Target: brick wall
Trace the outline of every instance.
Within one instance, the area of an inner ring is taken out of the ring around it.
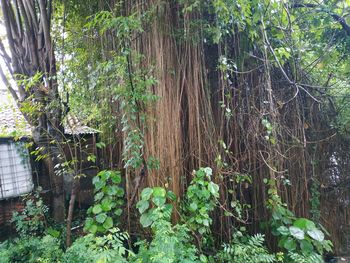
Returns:
[[[13,199],[5,200],[1,200],[0,203],[0,225],[4,225],[4,224],[8,223],[12,216],[12,213],[15,211],[22,211],[24,208],[24,204],[21,200],[20,198],[11,198]]]

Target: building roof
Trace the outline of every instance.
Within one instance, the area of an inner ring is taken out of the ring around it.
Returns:
[[[71,114],[68,114],[65,119],[64,124],[64,130],[65,134],[71,134],[69,135],[76,134],[91,134],[98,133],[98,130],[94,129],[83,124],[78,120],[78,118]]]
[[[23,115],[20,111],[11,95],[6,89],[0,88],[0,137],[25,136],[31,136],[31,127],[25,119]],[[93,134],[99,132],[95,129],[91,128],[86,125],[82,124],[75,116],[68,114],[64,122],[64,129],[65,133],[70,135],[75,134],[75,135],[82,134]]]
[[[11,96],[7,90],[0,88],[0,137],[15,136],[13,135],[20,136],[31,136],[31,128],[18,108],[14,100]]]

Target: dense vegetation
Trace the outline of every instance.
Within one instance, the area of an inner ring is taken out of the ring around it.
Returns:
[[[33,128],[33,141],[37,147],[31,153],[47,165],[53,193],[53,202],[50,207],[52,220],[38,194],[28,199],[26,209],[13,215],[12,221],[19,236],[0,244],[0,259],[13,262],[323,262],[323,255],[332,251],[341,252],[348,233],[337,229],[341,225],[347,225],[349,127],[349,69],[350,27],[348,21],[350,1],[215,0],[211,1],[185,0],[164,1],[160,0],[133,1],[51,0],[14,1],[1,0],[2,20],[7,31],[7,45],[1,44],[0,51],[9,69],[0,71],[1,76],[25,117]],[[74,207],[81,177],[85,176],[82,163],[86,163],[100,171],[91,179],[94,186],[94,202],[85,214]],[[99,132],[94,154],[83,151],[84,138],[79,135],[67,137],[63,128],[71,116]],[[63,191],[63,174],[71,174],[73,179],[68,206]],[[73,224],[84,224],[83,232],[72,233]],[[330,218],[331,213],[337,214],[337,218]]]

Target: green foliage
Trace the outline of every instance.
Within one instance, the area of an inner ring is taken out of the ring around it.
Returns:
[[[210,214],[216,207],[219,194],[219,186],[211,181],[212,170],[207,167],[194,172],[194,176],[186,193],[183,205],[185,214],[180,215],[181,223],[174,225],[170,222],[173,209],[171,202],[177,201],[174,193],[162,187],[145,188],[141,193],[141,198],[136,205],[141,215],[140,222],[143,227],[150,227],[152,231],[152,237],[148,240],[142,240],[136,243],[138,254],[126,248],[129,235],[114,227],[116,221],[114,217],[119,217],[124,193],[123,189],[118,185],[122,182],[120,172],[110,171],[101,171],[93,180],[95,188],[95,203],[89,210],[90,217],[86,221],[85,229],[91,233],[75,240],[65,253],[60,249],[59,240],[60,232],[51,228],[45,230],[49,235],[42,237],[28,237],[29,233],[40,233],[35,227],[25,231],[22,239],[17,239],[0,244],[0,258],[10,262],[63,262],[75,263],[86,262],[97,263],[120,262],[151,263],[165,263],[182,262],[186,263],[201,262],[251,262],[256,263],[285,262],[302,262],[306,263],[317,262],[322,262],[322,255],[324,251],[331,251],[332,243],[325,239],[324,233],[310,220],[303,218],[296,218],[281,200],[277,193],[274,180],[269,181],[269,199],[267,205],[272,214],[270,225],[273,233],[278,239],[278,245],[283,251],[276,254],[271,254],[264,245],[264,236],[260,234],[251,236],[245,233],[245,227],[235,231],[231,243],[223,245],[223,249],[217,253],[208,246],[213,238],[210,234],[210,227],[212,220]],[[240,174],[236,176],[236,183],[243,183],[250,182],[251,176]],[[107,218],[112,218],[110,224]]]
[[[270,254],[267,249],[264,245],[264,235],[258,234],[251,236],[247,235],[240,231],[236,231],[230,244],[223,244],[223,250],[218,253],[217,258],[221,262],[227,262],[244,263],[248,262],[261,263],[268,263],[273,262],[282,261],[284,255],[278,254],[279,255]]]
[[[48,207],[44,204],[39,194],[39,192],[35,192],[33,195],[29,195],[24,197],[25,203],[25,207],[22,211],[18,212],[14,212],[11,219],[11,223],[15,224],[16,232],[23,236],[33,236],[42,234],[44,232],[46,225],[46,215],[48,211]]]
[[[65,60],[65,65],[68,65],[64,76],[65,82],[69,83],[68,87],[73,86],[70,90],[70,103],[76,115],[87,120],[99,129],[104,140],[107,144],[112,145],[116,140],[115,132],[124,133],[123,150],[123,157],[126,168],[139,169],[143,162],[143,148],[144,144],[143,127],[146,123],[146,115],[144,111],[145,106],[158,98],[149,90],[156,82],[149,69],[145,69],[142,64],[142,56],[132,48],[131,43],[136,34],[142,33],[144,24],[149,18],[149,11],[145,10],[142,14],[132,11],[126,16],[121,9],[121,5],[116,4],[113,10],[102,10],[98,12],[87,12],[89,5],[80,3],[82,9],[78,9],[82,16],[69,17],[69,36],[65,43],[63,54],[71,54],[71,58]],[[105,54],[106,47],[99,40],[107,35],[114,35],[113,50]],[[94,45],[90,45],[86,40],[87,34],[91,39],[95,39]],[[78,36],[75,32],[82,32]]]
[[[265,127],[266,131],[265,139],[271,143],[272,145],[276,144],[276,138],[274,138],[273,133],[273,129],[274,129],[271,123],[271,122],[266,119],[262,119],[262,125]]]
[[[269,180],[268,183],[270,187],[268,191],[269,197],[267,207],[271,210],[272,216],[271,214],[270,225],[272,230],[272,234],[278,238],[278,246],[282,249],[286,251],[286,262],[295,262],[293,258],[299,256],[305,258],[306,262],[311,262],[312,259],[319,258],[320,260],[312,262],[322,262],[322,256],[325,251],[328,252],[332,251],[332,245],[331,241],[325,239],[324,233],[317,227],[313,221],[303,218],[296,218],[294,214],[287,208],[287,205],[282,202],[277,192],[275,180]]]
[[[166,201],[176,201],[176,196],[170,191],[167,192],[163,187],[145,188],[141,194],[141,199],[136,206],[141,214],[140,223],[145,227],[151,226],[154,234],[152,241],[149,243],[144,241],[139,243],[140,247],[140,253],[138,254],[136,262],[207,262],[207,257],[202,254],[198,257],[198,252],[189,233],[196,230],[201,235],[211,233],[209,228],[212,221],[210,214],[216,206],[219,190],[219,186],[211,181],[212,170],[207,167],[194,172],[194,177],[186,193],[186,203],[183,209],[187,212],[184,224],[180,224],[172,226],[170,222],[173,206]]]
[[[201,168],[197,171],[194,172],[194,177],[191,182],[187,190],[186,194],[186,198],[185,202],[184,209],[186,216],[186,222],[191,230],[196,231],[201,235],[210,233],[210,226],[212,222],[210,215],[210,213],[214,210],[217,203],[217,199],[219,196],[219,186],[211,181],[212,172],[211,168],[207,167],[205,168]]]
[[[97,263],[128,262],[127,259],[130,255],[134,255],[131,251],[125,248],[125,244],[129,237],[127,233],[120,232],[120,230],[116,228],[112,228],[107,231],[105,235],[100,236],[96,236],[92,234],[89,234],[76,240],[72,245],[66,252],[63,258],[62,262],[71,263],[79,263],[83,262],[90,263]]]
[[[121,173],[117,171],[101,171],[93,178],[93,182],[95,189],[94,191],[95,195],[95,202],[93,206],[88,209],[89,216],[86,220],[84,229],[89,232],[94,234],[97,233],[105,233],[116,225],[119,217],[122,213],[121,207],[123,204],[124,189],[119,186],[121,182]]]
[[[317,223],[321,222],[320,221],[321,214],[320,207],[320,192],[319,187],[320,189],[320,183],[316,180],[318,179],[314,179],[311,186],[311,192],[310,207],[311,205],[310,213],[312,216],[312,220]]]
[[[145,188],[141,193],[141,200],[137,203],[136,207],[139,211],[141,215],[140,222],[143,227],[156,226],[155,222],[159,221],[170,221],[173,208],[174,207],[170,204],[166,201],[173,201],[177,198],[174,193],[165,189],[161,187],[156,187],[152,188]]]
[[[161,187],[156,187],[152,188],[145,188],[141,193],[141,199],[136,205],[141,215],[140,222],[143,227],[151,227],[153,231],[153,237],[151,242],[143,241],[139,242],[139,252],[134,260],[139,263],[143,262],[146,263],[150,262],[155,263],[188,262],[197,262],[198,258],[197,255],[198,253],[196,247],[191,243],[192,239],[189,233],[190,231],[186,224],[172,226],[170,221],[173,208],[173,206],[166,201],[175,201],[176,197],[174,193]]]
[[[140,18],[136,13],[129,16],[125,16],[117,15],[117,16],[110,11],[101,11],[91,17],[91,19],[85,26],[90,29],[98,29],[101,35],[105,34],[109,30],[115,30],[118,38],[125,40],[125,41],[131,37],[133,33],[138,33],[142,32],[142,22]]]
[[[137,243],[139,246],[139,253],[134,258],[132,262],[141,263],[162,263],[185,262],[183,263],[199,262],[198,252],[195,246],[191,243],[192,239],[189,233],[189,229],[184,225],[180,225],[172,226],[170,222],[166,220],[160,219],[153,223],[154,235],[151,242],[143,241]]]
[[[63,253],[59,246],[59,241],[51,236],[45,236],[41,238],[37,237],[22,237],[19,239],[10,240],[0,244],[0,262],[33,263],[42,263],[61,262],[60,260]]]

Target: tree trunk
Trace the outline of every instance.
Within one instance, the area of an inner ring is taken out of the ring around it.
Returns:
[[[69,204],[67,220],[66,231],[66,245],[68,248],[71,244],[71,234],[72,222],[73,218],[74,208],[76,197],[77,192],[79,188],[79,178],[74,178],[73,185],[71,191],[70,203]]]
[[[65,217],[65,204],[63,186],[63,177],[54,171],[61,161],[59,157],[60,151],[59,145],[63,143],[62,134],[63,136],[62,118],[62,104],[59,97],[56,73],[56,62],[54,54],[54,46],[52,42],[50,34],[51,16],[51,0],[0,0],[4,23],[6,30],[7,38],[11,55],[8,54],[0,39],[0,50],[11,77],[10,79],[6,79],[6,72],[1,69],[0,74],[10,92],[26,119],[33,128],[33,140],[42,150],[41,154],[46,155],[45,164],[51,181],[53,198],[52,205],[52,214],[54,219],[58,222],[63,222]],[[24,102],[39,105],[39,109],[29,113],[24,111],[21,106]],[[13,85],[11,78],[18,81],[25,79],[38,79],[34,85],[26,86],[23,81]]]

